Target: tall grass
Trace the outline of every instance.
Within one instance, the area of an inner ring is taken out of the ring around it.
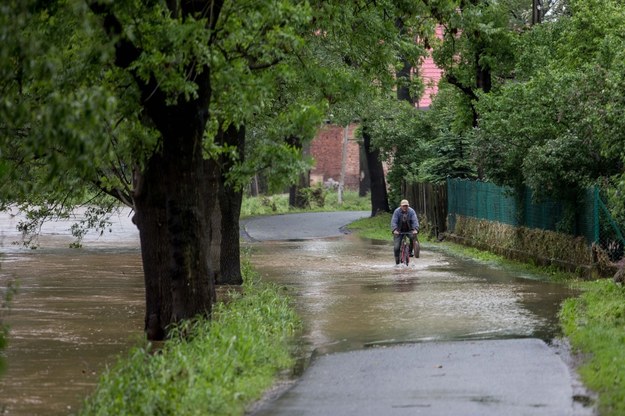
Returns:
[[[291,368],[294,364],[293,338],[300,325],[300,321],[279,287],[258,281],[248,266],[244,266],[245,281],[243,295],[232,294],[228,303],[217,303],[212,321],[200,320],[187,323],[178,327],[171,338],[157,351],[151,351],[149,346],[134,349],[129,355],[103,374],[95,392],[87,399],[80,415],[242,415],[249,404],[258,399],[266,389],[270,387],[280,371]]]
[[[625,414],[625,337],[625,287],[616,284],[611,280],[604,279],[591,282],[586,282],[580,285],[586,291],[579,297],[566,300],[563,305],[560,316],[564,332],[575,349],[585,354],[587,360],[578,370],[586,386],[599,394],[599,413],[604,416]]]

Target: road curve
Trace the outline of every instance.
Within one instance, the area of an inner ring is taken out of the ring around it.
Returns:
[[[369,211],[336,211],[334,212],[319,212],[286,214],[245,219],[241,221],[242,236],[249,241],[289,240],[323,238],[340,236],[345,234],[343,227],[358,219],[371,216]]]

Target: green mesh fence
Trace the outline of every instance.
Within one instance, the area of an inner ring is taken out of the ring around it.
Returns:
[[[547,200],[540,203],[533,202],[532,192],[528,187],[521,196],[515,195],[511,188],[500,187],[490,183],[459,179],[447,179],[448,205],[448,229],[454,232],[456,215],[471,217],[517,226],[555,231],[584,237],[589,245],[594,243],[613,253],[613,258],[622,258],[625,241],[619,228],[602,202],[597,187],[586,190],[575,204],[554,200]]]

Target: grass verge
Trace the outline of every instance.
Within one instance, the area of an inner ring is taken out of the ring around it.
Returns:
[[[374,217],[364,218],[355,221],[348,225],[348,229],[356,232],[361,236],[365,238],[384,240],[392,240],[392,235],[390,227],[391,219],[391,213],[380,213]]]
[[[625,288],[608,279],[580,283],[584,292],[580,297],[566,300],[561,310],[560,318],[564,332],[574,349],[585,354],[584,362],[579,369],[580,376],[587,387],[598,393],[600,415],[625,415],[625,350],[623,346],[625,342]]]
[[[279,287],[259,281],[247,263],[244,268],[245,281],[243,295],[232,293],[228,304],[219,303],[215,306],[213,319],[189,322],[177,328],[173,337],[155,352],[148,346],[137,348],[103,374],[95,391],[86,401],[80,415],[243,415],[246,407],[261,397],[264,391],[271,387],[280,371],[292,368],[294,364],[294,335],[302,324]]]

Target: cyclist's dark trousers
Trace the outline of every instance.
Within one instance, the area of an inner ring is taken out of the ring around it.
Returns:
[[[396,260],[398,260],[400,255],[400,248],[403,235],[394,235],[394,255]],[[409,237],[410,243],[410,248],[414,247],[414,238],[411,234]]]

